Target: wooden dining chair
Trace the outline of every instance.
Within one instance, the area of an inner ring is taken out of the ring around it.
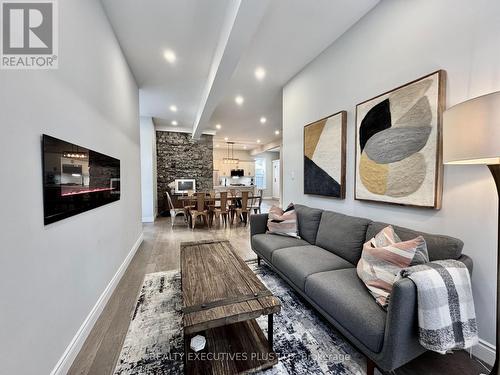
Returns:
[[[188,219],[192,216],[190,216],[190,211],[196,207],[193,203],[193,199],[185,199],[194,196],[187,193],[183,193],[182,196],[182,202],[184,213],[188,227],[190,226],[190,223]]]
[[[218,207],[217,204],[217,198],[216,200],[217,192],[212,189],[207,192],[207,197],[209,197],[210,198],[208,203],[207,204],[209,220],[209,226],[211,226],[212,225],[215,214],[214,210]]]
[[[260,215],[261,211],[261,207],[263,198],[263,189],[259,189],[258,191],[258,195],[253,197],[251,202],[250,207],[251,211],[253,210],[255,214],[259,213]]]
[[[250,211],[250,209],[248,205],[249,201],[249,192],[247,191],[242,191],[241,194],[241,203],[240,207],[237,207],[234,209],[236,216],[240,218],[240,221],[244,221],[245,225],[247,224]]]
[[[181,215],[181,213],[184,217],[184,221],[186,221],[185,211],[184,207],[182,208],[175,208],[170,195],[167,190],[166,194],[171,218],[171,226],[173,227],[175,222],[176,216]]]
[[[205,206],[205,193],[203,192],[198,192],[200,193],[196,193],[196,205],[195,209],[190,210],[192,226],[192,229],[194,229],[196,224],[196,220],[198,217],[202,217],[206,225],[210,225],[209,222],[208,211]]]
[[[227,197],[228,193],[226,192],[221,192],[220,195],[220,207],[215,207],[213,212],[220,226],[221,222],[221,216],[224,223],[224,225],[227,226],[229,213]]]
[[[195,204],[193,204],[194,200],[185,200],[185,205],[188,206],[189,209],[193,209],[195,208]],[[195,194],[194,190],[187,190],[186,194],[187,196],[188,197],[195,198]]]
[[[231,224],[233,223],[234,215],[235,215],[235,211],[237,200],[235,199],[237,196],[237,190],[233,188],[229,188],[231,189],[228,189],[228,199],[229,211],[231,218]]]

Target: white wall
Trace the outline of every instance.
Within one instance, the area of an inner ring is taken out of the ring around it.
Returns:
[[[140,142],[141,164],[141,181],[142,203],[142,222],[154,222],[157,215],[157,174],[156,151],[156,135],[155,126],[151,117],[140,117]]]
[[[47,374],[51,372],[112,278],[141,235],[140,178],[138,89],[98,0],[59,0],[60,28],[59,32],[60,50],[59,70],[51,71],[0,71],[0,161],[0,233],[0,294],[2,301],[0,312],[0,353],[2,374]],[[121,163],[121,200],[47,226],[43,224],[41,149],[41,136],[43,132],[120,159]]]
[[[479,95],[500,90],[500,3],[496,0],[417,0],[407,1],[387,0],[382,2],[286,85],[283,100],[284,127],[283,134],[284,202],[292,201],[410,227],[420,230],[457,236],[465,242],[464,252],[474,259],[473,288],[481,339],[495,343],[495,319],[497,198],[493,181],[485,166],[445,166],[443,207],[440,211],[399,207],[390,205],[365,203],[353,200],[355,136],[354,112],[356,104],[438,69],[448,71],[447,105],[450,106]],[[303,125],[340,110],[348,110],[347,196],[345,201],[303,195]]]

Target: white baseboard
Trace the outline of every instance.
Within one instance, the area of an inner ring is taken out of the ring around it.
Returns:
[[[472,350],[472,355],[490,365],[493,366],[493,365],[495,361],[495,356],[496,350],[495,346],[485,341],[486,340],[479,339],[479,344],[473,347]]]
[[[151,216],[149,217],[142,217],[142,222],[145,223],[151,223],[155,221],[155,217]]]
[[[111,280],[82,324],[61,357],[52,371],[50,375],[65,375],[69,370],[73,362],[91,331],[96,321],[100,315],[123,275],[133,257],[141,244],[143,240],[143,233],[141,233],[139,237]]]
[[[271,196],[263,196],[262,199],[265,199],[270,200],[274,198]]]

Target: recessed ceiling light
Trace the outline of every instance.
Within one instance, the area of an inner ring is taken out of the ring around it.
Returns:
[[[247,147],[245,144],[243,147],[246,151]]]
[[[224,140],[227,141],[230,139],[227,137],[225,137]]]
[[[244,98],[240,95],[239,95],[235,97],[235,100],[236,104],[241,105],[243,104],[244,100]]]
[[[179,123],[175,120],[174,120],[170,123],[174,126],[177,126],[178,124]]]
[[[267,120],[266,117],[261,117],[260,119],[260,123],[263,124],[265,124]]]
[[[261,143],[261,140],[259,139],[257,139],[257,143]]]
[[[275,130],[275,135],[279,135],[280,133],[280,131],[279,130]]]
[[[176,105],[172,105],[169,107],[170,111],[175,112],[177,112],[178,109]]]
[[[168,49],[164,51],[164,58],[171,64],[175,63],[176,59],[176,55],[172,50]]]
[[[216,148],[220,147],[219,146],[219,144],[216,144]]]
[[[260,81],[264,79],[266,75],[266,73],[265,69],[261,67],[257,67],[254,73],[256,78]]]
[[[222,125],[221,127],[221,124],[217,124],[215,125],[216,129],[221,129]]]

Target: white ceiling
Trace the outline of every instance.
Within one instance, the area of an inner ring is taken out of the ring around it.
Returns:
[[[243,0],[236,17],[231,16],[236,0],[101,0],[139,86],[141,115],[153,117],[156,124],[167,130],[173,120],[179,121],[177,128],[192,132],[202,113],[198,131],[215,130],[215,124],[220,123],[223,129],[217,131],[216,140],[220,142],[226,137],[254,148],[258,138],[263,144],[276,139],[275,130],[281,130],[281,89],[287,82],[374,6],[379,0],[259,0],[260,9],[251,9],[253,0]],[[177,60],[172,66],[162,57],[165,48],[176,52]],[[257,81],[253,73],[258,65],[266,69],[267,74],[263,81]],[[231,51],[218,60],[215,52],[222,48]],[[242,95],[245,100],[242,106],[237,106],[234,101],[235,95]],[[175,114],[169,110],[172,103],[179,108]],[[263,126],[259,121],[262,115],[268,120]],[[209,77],[213,71],[217,73],[213,82]],[[206,92],[209,100],[203,99]]]
[[[150,116],[166,124],[175,119],[182,126],[192,126],[201,99],[201,95],[207,78],[214,51],[219,39],[220,30],[226,8],[231,0],[202,1],[184,0],[101,0],[140,89],[140,110],[142,116]],[[162,55],[167,48],[176,52],[177,60],[174,65],[169,65]],[[174,114],[168,109],[171,104],[178,106],[178,112]]]

